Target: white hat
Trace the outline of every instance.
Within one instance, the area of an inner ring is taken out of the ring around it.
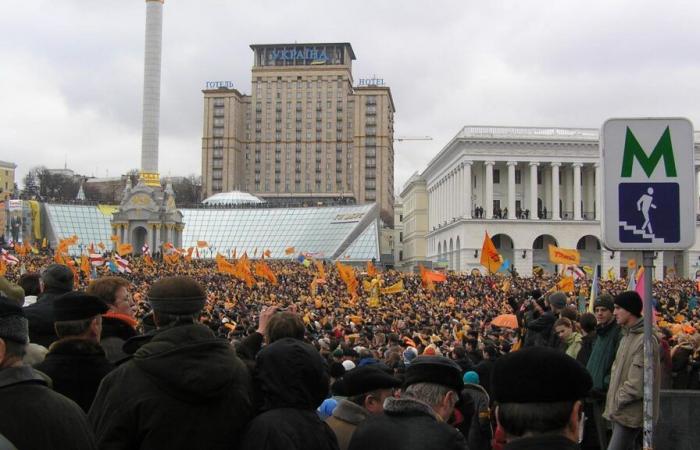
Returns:
[[[349,371],[355,368],[357,366],[350,360],[346,360],[342,362],[342,364],[346,371]]]

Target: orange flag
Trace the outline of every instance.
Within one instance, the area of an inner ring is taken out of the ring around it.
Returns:
[[[268,248],[267,250],[265,250],[263,254],[264,256],[269,258],[271,256],[271,252]]]
[[[564,276],[556,285],[556,286],[559,290],[570,293],[574,291],[574,281],[573,277],[569,276]]]
[[[80,269],[86,278],[89,278],[91,273],[91,266],[88,258],[86,254],[81,256]]]
[[[427,289],[431,291],[435,291],[435,287],[434,284],[431,279],[427,275],[428,270],[423,267],[423,266],[419,264],[420,274],[421,276],[422,286]]]
[[[318,279],[325,280],[326,276],[325,269],[322,261],[316,260],[314,262],[318,272]]]
[[[285,249],[285,255],[290,255],[295,253],[295,247],[289,247]]]
[[[117,244],[121,241],[120,240],[119,236],[116,235],[112,235],[110,238],[110,240],[116,244]]]
[[[101,242],[97,244],[98,248],[100,248],[100,250],[104,251],[106,247],[105,247],[104,243]]]
[[[150,267],[154,267],[155,265],[155,264],[151,256],[147,254],[147,255],[144,256],[144,263]]]
[[[133,249],[132,245],[127,243],[128,244],[119,244],[117,247],[117,252],[120,256],[124,256],[132,253]]]
[[[339,273],[341,280],[346,284],[347,290],[350,295],[353,299],[357,297],[358,282],[353,268],[336,261],[336,267]]]
[[[267,264],[262,261],[260,261],[255,264],[255,274],[259,277],[268,280],[271,284],[276,285],[278,284],[277,278],[273,272]]]
[[[66,265],[66,262],[64,258],[62,253],[58,251],[57,250],[54,254],[54,262],[61,265]]]
[[[235,276],[246,283],[249,288],[255,284],[255,280],[252,274],[249,261],[247,256],[244,251],[244,255],[238,260],[234,267],[235,272],[234,275]]]
[[[570,249],[560,248],[549,243],[548,249],[550,262],[557,264],[576,265],[576,266],[580,265],[580,253],[574,249]]]
[[[7,264],[4,259],[0,259],[0,276],[4,276],[6,274],[7,268]]]
[[[376,277],[378,274],[378,272],[372,261],[367,261],[367,275],[372,278]]]
[[[207,241],[202,240],[198,240],[197,243],[197,247],[200,248],[204,248],[208,247],[208,245]]]
[[[503,259],[496,248],[492,241],[487,232],[486,231],[482,247],[480,262],[482,266],[486,267],[489,273],[496,273],[503,263]]]

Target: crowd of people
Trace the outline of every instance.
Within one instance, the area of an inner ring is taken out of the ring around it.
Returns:
[[[112,274],[103,266],[90,275],[52,261],[51,255],[26,255],[0,278],[0,431],[0,448],[234,448],[257,449],[417,449],[634,448],[642,425],[642,299],[621,280],[602,280],[593,305],[587,305],[591,281],[581,277],[572,293],[556,292],[557,277],[480,276],[473,274],[447,274],[446,281],[426,285],[420,275],[387,270],[379,273],[384,287],[402,283],[403,290],[383,296],[373,305],[361,285],[372,277],[358,269],[359,296],[352,296],[332,264],[307,266],[290,261],[267,261],[278,281],[259,280],[251,286],[218,270],[215,261],[196,259],[175,264],[130,257],[130,273]],[[657,396],[659,388],[700,389],[700,312],[694,280],[670,279],[655,282]],[[515,320],[497,327],[498,320],[510,315]]]

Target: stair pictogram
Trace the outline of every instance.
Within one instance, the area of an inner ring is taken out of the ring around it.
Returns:
[[[663,238],[656,238],[654,234],[647,233],[633,225],[628,225],[626,221],[620,221],[618,225],[627,231],[631,231],[633,234],[641,236],[642,238],[650,240],[653,243],[663,243],[665,242]]]

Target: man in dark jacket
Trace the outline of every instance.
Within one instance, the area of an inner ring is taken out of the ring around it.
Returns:
[[[609,384],[611,371],[621,337],[621,328],[616,322],[613,314],[614,308],[613,298],[608,294],[603,294],[594,301],[594,311],[597,323],[596,336],[590,356],[586,365],[587,372],[591,375],[593,386],[586,403],[590,408],[591,421],[595,427],[595,435],[588,433],[584,440],[584,448],[594,447],[596,443],[603,449],[607,449],[609,439],[608,435],[607,422],[602,416]]]
[[[54,390],[73,400],[87,413],[90,407],[102,379],[113,369],[113,365],[106,359],[104,349],[99,345],[101,329],[101,315],[108,310],[107,306],[97,298],[80,292],[70,292],[54,300],[55,329],[59,339],[52,344],[44,361],[34,367],[51,378]]]
[[[356,368],[345,374],[333,387],[337,394],[348,398],[339,401],[331,416],[324,421],[329,425],[337,437],[340,450],[347,450],[352,436],[358,425],[371,415],[382,414],[384,401],[393,395],[394,388],[398,388],[401,384],[400,380],[388,374],[377,365],[369,365]]]
[[[528,321],[526,324],[527,332],[524,343],[524,347],[535,346],[545,346],[554,348],[558,347],[559,341],[557,334],[554,331],[554,324],[559,317],[561,312],[566,306],[566,295],[562,292],[554,292],[547,298],[544,309],[539,301],[535,301],[532,305],[540,315],[536,318]],[[550,308],[545,308],[548,302]]]
[[[196,322],[205,304],[206,294],[203,288],[191,278],[178,276],[161,279],[152,285],[147,298],[153,309],[153,318],[158,329],[149,341],[136,350],[133,358],[116,369],[103,379],[88,416],[94,428],[98,445],[102,449],[170,449],[177,448],[200,449],[237,449],[242,432],[252,413],[250,398],[250,378],[247,370],[229,343],[216,337],[210,329]]]
[[[257,355],[254,381],[261,394],[262,407],[261,413],[251,421],[240,448],[244,450],[338,450],[337,439],[329,426],[322,422],[316,413],[316,409],[327,396],[329,384],[329,375],[325,362],[316,349],[300,340],[292,337],[286,337],[277,340],[263,348]]]
[[[73,290],[74,277],[73,272],[66,265],[50,264],[42,273],[41,278],[44,288],[43,292],[34,304],[25,308],[25,313],[29,323],[29,333],[30,341],[48,348],[58,338],[55,333],[54,326],[53,302],[60,296]]]
[[[420,356],[415,358],[406,371],[403,390],[400,398],[388,398],[384,405],[384,416],[370,417],[358,427],[353,436],[349,446],[349,450],[440,450],[467,449],[465,437],[455,428],[446,423],[453,413],[463,386],[462,376],[459,366],[449,359],[438,356]]]
[[[22,360],[28,339],[28,325],[22,308],[3,299],[0,303],[0,433],[19,449],[47,449],[52,448],[95,449],[93,435],[83,411],[71,400],[51,390],[48,386],[49,380],[42,374],[23,364]]]
[[[583,405],[582,400],[591,388],[591,377],[578,361],[555,349],[544,347],[531,347],[507,355],[499,359],[495,365],[492,382],[496,403],[496,416],[499,427],[505,432],[507,443],[503,450],[577,450],[583,425],[582,420]]]
[[[464,387],[462,394],[463,398],[471,398],[474,404],[475,411],[472,417],[471,423],[468,430],[467,439],[469,450],[489,450],[493,433],[491,426],[490,401],[490,397],[487,392],[480,384],[480,377],[476,372],[472,371],[463,374]]]
[[[111,276],[94,279],[87,288],[86,292],[97,297],[108,306],[109,310],[102,316],[102,331],[100,343],[104,350],[109,361],[114,364],[121,362],[130,356],[123,351],[123,344],[129,339],[137,335],[136,329],[137,323],[134,317],[134,307],[129,290],[130,285],[128,281],[123,278]]]

